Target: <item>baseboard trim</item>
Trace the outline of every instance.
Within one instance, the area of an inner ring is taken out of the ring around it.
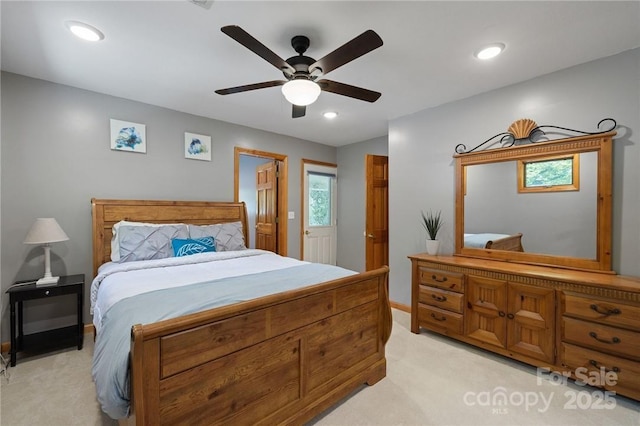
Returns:
[[[2,342],[0,345],[0,352],[3,353],[8,353],[10,350],[11,346],[10,342]],[[84,327],[84,332],[85,334],[90,333],[94,335],[95,337],[95,328],[93,324],[85,324]]]
[[[390,301],[390,306],[393,308],[409,313],[411,313],[411,307],[408,305],[407,305],[392,301]]]

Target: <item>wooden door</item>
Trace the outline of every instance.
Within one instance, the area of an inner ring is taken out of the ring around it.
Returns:
[[[270,251],[277,252],[277,176],[278,162],[274,160],[259,166],[256,169],[257,212],[256,223],[256,248]]]
[[[366,215],[365,234],[366,232],[365,255],[366,259],[365,264],[366,270],[370,270],[378,268],[389,263],[388,229],[388,156],[366,155]]]
[[[466,324],[467,336],[488,344],[500,347],[505,348],[507,344],[506,331],[507,285],[507,281],[474,276],[468,276],[466,293],[467,295]]]
[[[517,284],[509,284],[507,319],[507,348],[515,352],[551,363],[554,363],[554,342],[555,334],[554,329],[555,293],[553,289]]]

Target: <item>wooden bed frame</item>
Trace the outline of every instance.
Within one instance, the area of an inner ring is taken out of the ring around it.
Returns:
[[[486,249],[490,249],[512,251],[524,252],[524,250],[521,242],[522,232],[517,234],[491,241],[492,240],[488,241],[485,247]]]
[[[386,376],[385,344],[390,335],[392,320],[387,288],[388,266],[376,270],[316,285],[150,324],[134,325],[131,332],[131,416],[120,424],[154,425],[167,424],[301,424],[335,404],[365,383],[372,385]],[[247,217],[244,203],[92,199],[94,275],[102,263],[110,260],[111,226],[121,220],[146,222],[203,224],[242,221],[246,232]]]

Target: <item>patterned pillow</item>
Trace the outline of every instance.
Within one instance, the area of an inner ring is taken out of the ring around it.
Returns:
[[[179,257],[208,252],[215,252],[216,249],[213,237],[204,237],[197,239],[173,239],[172,244],[175,257]]]
[[[189,229],[190,238],[200,238],[210,236],[215,239],[216,250],[220,252],[225,251],[241,250],[246,249],[242,227],[242,223],[238,221],[239,222],[233,222],[220,224],[199,226],[190,224]]]
[[[119,262],[124,262],[166,258],[173,257],[173,250],[171,244],[172,239],[179,238],[188,238],[188,229],[186,225],[168,225],[159,227],[151,226],[121,226],[118,232],[120,255]]]
[[[127,221],[123,220],[118,222],[114,224],[112,228],[111,251],[111,260],[114,262],[119,262],[120,260],[119,233],[118,235],[119,227],[124,226],[145,226],[158,227],[170,225],[185,225],[181,223],[162,223],[160,224],[156,223],[138,222]]]

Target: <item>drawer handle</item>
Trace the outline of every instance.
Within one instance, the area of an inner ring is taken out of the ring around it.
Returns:
[[[512,313],[508,313],[510,314],[507,314],[507,318],[510,319],[514,319],[514,315]]]
[[[608,316],[613,315],[617,315],[621,313],[620,309],[616,308],[613,309],[601,310],[598,305],[594,304],[593,304],[589,306],[591,307],[590,308],[596,312],[602,315]]]
[[[608,344],[617,344],[621,342],[621,340],[617,337],[613,337],[612,340],[608,340],[600,338],[596,335],[598,334],[594,332],[590,332],[589,335],[591,337],[600,342]]]
[[[443,302],[447,300],[447,297],[445,296],[439,296],[435,294],[432,294],[432,298],[439,302]]]
[[[437,316],[433,313],[431,313],[431,317],[438,321],[446,321],[446,317],[444,316],[440,317],[442,318],[435,317]]]
[[[45,292],[45,296],[46,294],[48,296],[50,293],[49,289],[48,291],[47,289]]]
[[[442,277],[444,278],[440,279],[435,275],[432,275],[432,280],[443,283],[447,281],[447,277]]]
[[[498,313],[500,317],[505,317],[506,314],[504,313],[506,312],[500,311]]]
[[[606,369],[606,367],[601,366],[594,360],[590,360],[589,363],[593,366],[599,369],[601,368],[605,368],[605,372],[611,372],[611,371],[619,374],[620,370],[619,368],[614,366],[612,369]]]

